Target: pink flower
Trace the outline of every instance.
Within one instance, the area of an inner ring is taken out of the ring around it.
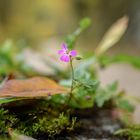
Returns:
[[[61,55],[60,60],[64,62],[70,62],[71,58],[71,57],[75,57],[77,54],[76,50],[73,50],[69,51],[66,44],[64,42],[61,46],[62,49],[58,51],[58,54]]]

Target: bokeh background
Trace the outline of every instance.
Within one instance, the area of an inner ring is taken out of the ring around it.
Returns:
[[[116,0],[118,1],[112,0],[61,0],[57,1],[53,0],[0,0],[0,42],[8,38],[11,38],[15,40],[24,39],[27,43],[32,45],[37,46],[43,41],[45,41],[53,37],[62,37],[62,36],[72,32],[76,28],[78,23],[81,18],[86,17],[90,17],[92,20],[92,26],[79,40],[85,49],[88,45],[92,50],[96,46],[105,32],[111,25],[114,22],[119,18],[126,15],[130,18],[129,26],[127,32],[117,46],[120,46],[122,51],[132,54],[139,54],[138,50],[140,39],[140,0]],[[117,51],[121,49],[119,47],[113,47]],[[123,45],[124,42],[127,45]]]
[[[64,36],[74,31],[77,27],[80,20],[84,17],[90,17],[92,20],[92,26],[83,34],[82,34],[77,43],[78,48],[85,51],[93,51],[100,41],[102,37],[107,30],[116,20],[125,15],[129,16],[129,23],[128,28],[126,32],[119,42],[107,52],[110,56],[111,55],[122,53],[128,54],[134,56],[140,56],[140,0],[0,0],[0,43],[7,39],[11,39],[17,41],[23,41],[27,46],[38,47],[45,45],[51,48],[51,45],[57,44],[56,42],[63,39]],[[110,66],[106,69],[100,71],[99,75],[101,82],[101,84],[105,85],[115,80],[118,80],[120,84],[120,88],[124,89],[128,94],[135,95],[140,97],[140,71],[127,64],[115,64]],[[136,113],[135,117],[139,120],[139,114]],[[140,110],[139,106],[137,110],[139,110]],[[42,70],[41,66],[39,66]]]

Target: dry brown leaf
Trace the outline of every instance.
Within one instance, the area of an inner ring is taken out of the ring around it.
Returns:
[[[95,51],[97,55],[100,55],[107,51],[107,50],[119,41],[122,36],[125,32],[128,26],[128,19],[129,21],[128,17],[125,16],[121,18],[114,23],[105,34],[103,38],[97,47],[97,49]]]
[[[42,97],[46,97],[52,95],[66,93],[70,92],[65,88],[64,87],[59,85],[54,81],[48,78],[40,77],[35,77],[33,78],[22,80],[10,80],[6,82],[4,86],[0,89],[0,97],[22,97],[29,98]]]

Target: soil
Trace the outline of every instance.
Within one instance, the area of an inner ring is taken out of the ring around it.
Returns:
[[[119,138],[116,136],[114,134],[115,131],[121,128],[123,128],[123,126],[119,120],[112,116],[112,110],[108,109],[96,110],[91,109],[89,110],[77,110],[75,115],[74,113],[74,116],[76,116],[80,123],[80,127],[78,128],[73,132],[69,134],[65,133],[62,134],[52,139],[48,139],[47,136],[43,136],[37,139],[40,140],[127,140],[124,138]]]

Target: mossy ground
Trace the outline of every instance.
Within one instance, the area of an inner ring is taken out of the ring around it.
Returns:
[[[56,134],[60,134],[63,131],[69,131],[73,130],[75,125],[76,119],[70,117],[69,112],[68,110],[63,108],[66,108],[55,104],[51,104],[44,100],[41,100],[37,102],[35,101],[31,101],[27,104],[29,105],[21,105],[15,106],[15,105],[11,107],[7,106],[0,109],[0,135],[3,136],[8,136],[8,129],[11,128],[14,130],[18,131],[19,133],[24,134],[28,136],[36,137],[43,134],[48,135],[48,137],[52,137],[56,135]]]
[[[82,137],[97,138],[112,138],[118,140],[122,139],[139,140],[140,136],[140,126],[133,126],[126,128],[122,129],[122,125],[121,122],[110,117],[111,115],[111,108],[107,109],[104,108],[103,110],[98,108],[95,109],[95,107],[89,110],[88,109],[84,110],[85,109],[76,110],[72,113],[69,111],[68,107],[48,102],[49,101],[43,100],[28,100],[30,101],[17,102],[16,104],[14,103],[1,107],[0,112],[0,137],[5,137],[1,140],[6,140],[6,137],[8,137],[8,132],[9,128],[18,132],[22,134],[36,138],[43,138],[55,139],[55,136],[59,136],[63,138],[71,138],[71,134],[72,135],[72,139],[78,136]],[[77,116],[78,121],[79,121],[83,122],[79,129],[75,129],[77,125],[76,120],[75,118],[70,115],[71,113],[72,115]],[[115,137],[114,133],[118,128],[118,134],[117,132]],[[73,131],[72,134],[68,132]],[[112,132],[112,129],[114,129],[114,132]],[[108,131],[108,127],[110,128]]]
[[[127,126],[127,128],[122,129],[118,130],[115,134],[122,137],[125,137],[129,140],[140,140],[140,125],[129,125],[131,126]]]

